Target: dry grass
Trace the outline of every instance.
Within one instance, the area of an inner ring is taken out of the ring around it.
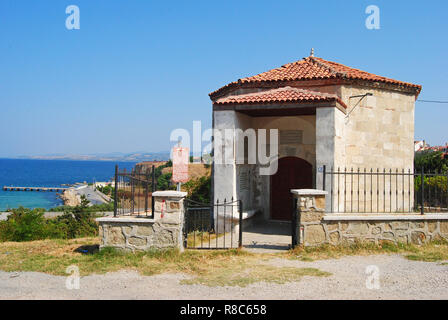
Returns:
[[[209,176],[211,173],[211,168],[201,163],[189,163],[188,168],[189,180],[199,178],[203,176]],[[164,174],[168,173],[172,173],[172,167],[167,167],[162,169],[162,173]]]
[[[448,260],[448,242],[444,241],[439,241],[422,245],[404,244],[393,244],[386,242],[377,245],[369,243],[358,243],[342,246],[344,245],[337,246],[325,245],[317,247],[309,247],[303,248],[299,247],[294,250],[289,251],[285,256],[291,259],[298,259],[302,261],[311,261],[325,259],[337,258],[349,255],[395,254],[401,254],[409,260],[414,260],[430,262],[436,262]]]
[[[268,263],[273,257],[280,258],[298,259],[304,261],[311,261],[321,259],[337,258],[348,255],[388,254],[393,253],[402,254],[410,260],[414,260],[446,263],[448,259],[448,246],[447,242],[433,243],[420,246],[383,244],[379,246],[371,244],[356,244],[349,246],[323,246],[315,248],[298,248],[285,253],[253,253],[243,250],[234,249],[230,250],[187,250],[182,253],[176,250],[153,251],[130,254],[121,253],[109,248],[98,251],[99,240],[95,238],[67,240],[47,240],[17,243],[13,242],[0,243],[0,270],[7,271],[30,271],[43,272],[56,275],[66,275],[65,271],[68,266],[75,265],[79,267],[81,275],[98,274],[117,271],[123,269],[134,270],[144,275],[151,275],[163,273],[183,273],[193,277],[182,282],[186,284],[200,284],[212,286],[244,286],[261,281],[279,283],[298,280],[305,276],[326,276],[330,275],[317,269],[307,268],[275,267]]]
[[[199,232],[193,232],[189,233],[187,239],[187,243],[188,247],[192,248],[197,247],[206,247],[210,245],[212,247],[217,245],[214,241],[214,240],[222,238],[225,234],[228,238],[228,233],[221,233],[219,234],[206,232],[202,232],[198,231]]]
[[[109,248],[98,251],[98,238],[84,238],[86,239],[63,240],[50,240],[16,243],[10,242],[0,243],[0,269],[6,271],[30,271],[43,272],[56,275],[65,275],[66,268],[71,265],[78,266],[83,276],[95,273],[99,274],[116,271],[123,269],[134,270],[144,275],[151,275],[163,273],[183,273],[194,277],[184,283],[197,283],[215,286],[226,285],[233,286],[237,285],[244,286],[255,282],[262,281],[282,283],[288,281],[296,281],[305,275],[314,276],[323,276],[328,274],[315,269],[304,268],[278,268],[274,266],[260,264],[274,255],[265,255],[253,254],[246,251],[234,249],[230,250],[188,250],[182,253],[176,250],[154,251],[134,253],[121,253]]]

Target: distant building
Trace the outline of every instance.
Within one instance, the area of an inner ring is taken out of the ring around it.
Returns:
[[[427,146],[426,142],[424,141],[426,140],[420,140],[418,141],[414,141],[414,152],[416,152],[424,150]]]
[[[423,140],[421,141],[415,141],[414,144],[415,148],[415,152],[431,151],[434,152],[441,152],[444,154],[448,154],[448,143],[447,143],[443,146],[431,146],[424,142],[426,141]]]
[[[115,185],[115,181],[110,181],[108,182],[96,182],[93,184],[95,188],[97,188],[109,186],[114,187]]]

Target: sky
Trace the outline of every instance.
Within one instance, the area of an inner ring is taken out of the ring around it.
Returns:
[[[234,80],[259,73],[308,56],[313,46],[316,56],[387,77],[423,85],[419,99],[448,101],[447,78],[448,74],[447,1],[366,1],[360,0],[332,1],[296,1],[230,0],[223,1],[75,0],[0,0],[0,157],[8,157],[55,154],[83,154],[144,151],[153,152],[170,150],[170,132],[178,127],[192,130],[194,120],[201,121],[203,130],[211,127],[212,105],[207,94]],[[448,140],[448,104],[416,102],[415,139],[424,139],[432,145],[445,144]],[[380,29],[372,30],[365,28],[366,8],[375,4],[380,10]],[[66,7],[74,4],[80,9],[80,29],[66,29]]]

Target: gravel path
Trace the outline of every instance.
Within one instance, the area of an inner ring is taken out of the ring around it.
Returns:
[[[326,278],[314,277],[305,277],[300,281],[283,284],[257,283],[244,288],[236,287],[209,287],[201,285],[180,285],[179,281],[188,277],[181,274],[164,274],[150,277],[140,276],[136,272],[124,271],[102,275],[93,275],[80,278],[80,290],[67,290],[65,284],[67,278],[32,272],[16,273],[0,272],[0,299],[448,299],[448,264],[409,261],[398,255],[377,255],[364,257],[359,256],[311,262],[304,262],[281,259],[275,259],[268,262],[278,266],[313,267],[334,274]],[[366,268],[369,264],[379,267],[379,289],[366,289]]]

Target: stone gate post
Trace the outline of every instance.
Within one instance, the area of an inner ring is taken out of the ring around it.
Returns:
[[[328,192],[320,190],[308,189],[294,189],[290,191],[294,197],[296,212],[292,215],[298,218],[291,223],[295,229],[295,234],[297,234],[297,242],[292,244],[293,247],[297,245],[315,245],[323,243],[326,241],[326,234],[322,224],[322,218],[325,214],[326,200],[326,196]]]
[[[126,251],[143,251],[152,249],[177,248],[183,252],[184,205],[183,200],[187,193],[175,191],[157,191],[152,194],[154,204],[154,218],[130,216],[106,217],[96,219],[99,224],[100,248],[111,247]]]

